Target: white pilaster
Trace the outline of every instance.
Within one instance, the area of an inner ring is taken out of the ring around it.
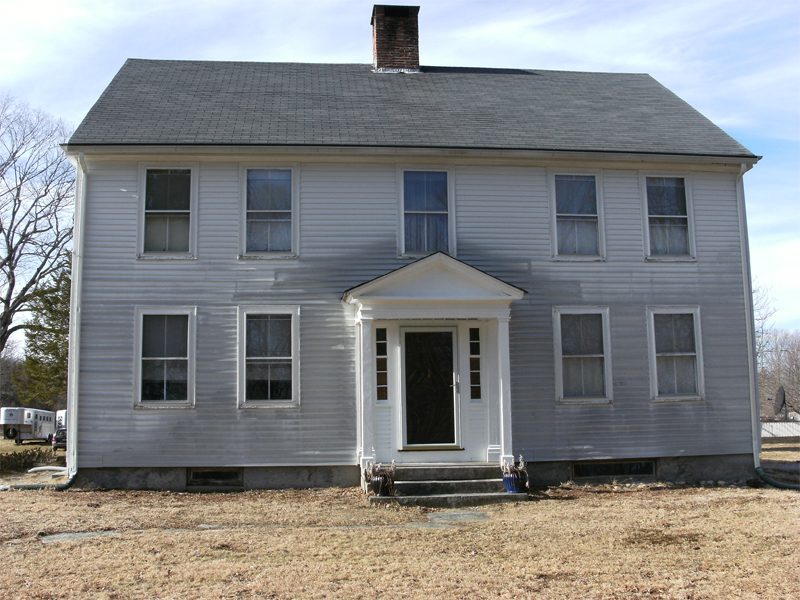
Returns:
[[[373,319],[365,318],[362,314],[360,322],[360,383],[360,412],[361,416],[360,423],[361,430],[360,435],[361,446],[359,450],[359,460],[362,471],[365,467],[367,462],[374,461],[375,454],[374,447],[374,398],[373,375],[375,371],[373,345]]]
[[[511,392],[510,383],[510,359],[509,336],[509,324],[510,318],[506,317],[498,318],[497,341],[498,373],[499,382],[500,436],[501,453],[500,462],[514,462],[512,444]]]

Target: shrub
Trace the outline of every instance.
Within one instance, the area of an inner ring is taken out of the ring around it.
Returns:
[[[33,448],[25,450],[4,454],[0,454],[0,472],[20,472],[25,471],[35,466],[43,464],[50,464],[57,460],[56,454],[49,448]]]

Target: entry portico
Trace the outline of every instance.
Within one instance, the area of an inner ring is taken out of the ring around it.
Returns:
[[[509,348],[510,303],[523,297],[526,292],[443,253],[436,253],[344,292],[343,301],[353,307],[357,331],[358,423],[358,456],[362,469],[368,461],[405,463],[492,462],[513,461],[512,447]]]

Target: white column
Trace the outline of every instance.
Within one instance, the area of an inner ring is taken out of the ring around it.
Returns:
[[[500,462],[514,462],[512,443],[512,432],[510,374],[509,322],[511,317],[501,317],[498,319],[497,342],[499,393],[500,423],[500,439],[501,451]]]
[[[375,454],[374,445],[374,401],[373,374],[375,370],[373,346],[373,324],[372,319],[362,317],[360,323],[360,354],[359,358],[360,366],[360,412],[361,416],[360,425],[361,429],[360,434],[361,446],[359,450],[359,460],[362,471],[368,461],[374,461]]]

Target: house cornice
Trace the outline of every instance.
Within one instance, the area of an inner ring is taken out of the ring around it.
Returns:
[[[395,163],[399,160],[440,160],[454,164],[471,163],[556,167],[576,162],[589,163],[605,168],[640,168],[644,165],[667,164],[694,166],[709,170],[739,171],[742,164],[755,165],[762,157],[753,155],[731,156],[623,152],[610,152],[477,148],[427,147],[305,146],[293,145],[268,146],[260,145],[77,145],[63,144],[62,149],[71,157],[83,152],[90,161],[151,160],[161,157],[171,160],[181,157],[203,158],[207,157],[225,161],[239,161],[267,157],[286,161],[347,162],[368,157],[371,162]]]

